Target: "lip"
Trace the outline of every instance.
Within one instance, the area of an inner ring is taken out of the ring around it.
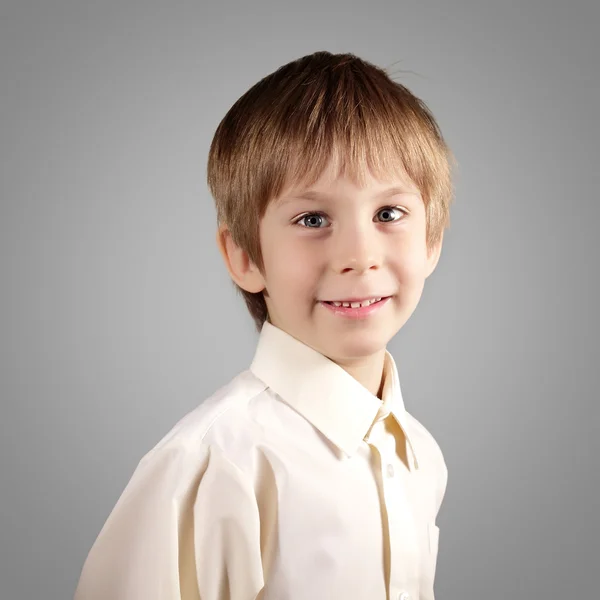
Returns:
[[[379,311],[391,299],[391,295],[383,298],[379,301],[366,307],[360,307],[356,308],[339,306],[337,307],[324,301],[320,301],[319,304],[330,311],[335,315],[353,319],[358,319],[365,318]],[[344,302],[359,302],[362,300],[344,300]],[[363,301],[372,298],[364,298]]]

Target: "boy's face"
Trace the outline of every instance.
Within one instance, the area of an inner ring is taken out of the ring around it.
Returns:
[[[442,243],[427,255],[425,208],[417,188],[407,177],[384,182],[369,177],[364,188],[358,188],[347,178],[333,179],[329,169],[309,190],[317,199],[303,198],[308,190],[295,186],[287,190],[269,205],[260,225],[260,241],[264,264],[263,274],[251,267],[247,274],[249,285],[240,284],[251,291],[264,290],[270,322],[339,364],[355,363],[380,353],[413,313],[420,299],[425,281],[437,264]],[[337,307],[330,302],[383,299],[367,308]],[[381,195],[391,188],[401,188],[391,195]]]

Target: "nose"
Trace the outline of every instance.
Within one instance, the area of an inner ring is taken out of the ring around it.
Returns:
[[[333,250],[331,264],[332,268],[338,273],[354,272],[359,273],[380,268],[382,261],[382,247],[376,231],[368,226],[349,228],[345,231],[339,231],[337,236],[332,238]]]

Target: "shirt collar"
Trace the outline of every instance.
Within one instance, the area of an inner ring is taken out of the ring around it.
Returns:
[[[304,417],[337,447],[347,455],[352,457],[376,420],[380,420],[391,414],[403,430],[416,468],[417,462],[413,445],[408,434],[407,419],[396,366],[392,355],[386,350],[384,366],[385,380],[381,401],[341,367],[317,351],[267,321],[262,328],[250,370],[289,405]]]

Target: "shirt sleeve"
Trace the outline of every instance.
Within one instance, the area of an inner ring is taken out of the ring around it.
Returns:
[[[258,506],[252,483],[239,468],[229,461],[218,448],[206,446],[193,448],[164,446],[150,451],[140,462],[91,549],[82,570],[73,600],[255,600],[264,584],[260,546],[260,527]]]

